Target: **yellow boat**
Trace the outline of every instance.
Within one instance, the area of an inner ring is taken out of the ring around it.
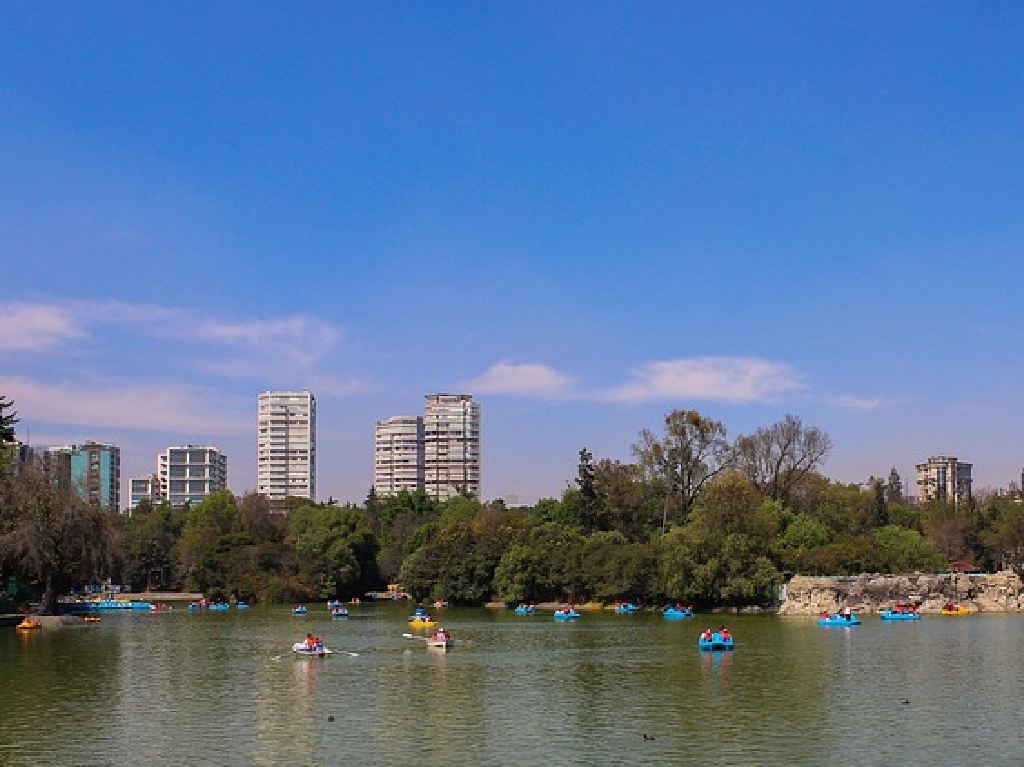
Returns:
[[[16,626],[17,629],[22,630],[29,630],[38,629],[41,627],[41,623],[37,620],[25,618]]]
[[[949,605],[942,608],[941,613],[947,616],[957,617],[969,615],[970,611],[966,608],[960,605]]]
[[[431,616],[412,616],[408,621],[408,625],[412,628],[432,628],[436,627],[437,623]]]
[[[83,621],[91,623],[97,623],[101,621],[101,616],[97,615],[88,614],[83,617]]]

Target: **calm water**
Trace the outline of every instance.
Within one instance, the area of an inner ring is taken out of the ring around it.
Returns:
[[[21,634],[0,629],[0,764],[137,765],[540,764],[823,764],[839,760],[859,764],[1024,764],[1024,736],[1021,731],[1023,617],[993,616],[954,619],[928,616],[919,623],[887,624],[870,615],[857,629],[821,629],[809,618],[729,616],[738,647],[730,656],[697,652],[696,635],[711,619],[668,622],[655,615],[586,614],[578,624],[557,624],[548,614],[526,617],[458,609],[437,611],[462,643],[445,655],[402,637],[409,607],[374,604],[355,606],[348,621],[332,621],[322,606],[297,619],[284,607],[237,612],[106,615],[99,626]],[[314,660],[296,659],[287,650],[309,630],[320,634],[331,648],[358,653]]]

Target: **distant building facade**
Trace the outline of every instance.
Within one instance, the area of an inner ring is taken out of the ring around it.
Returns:
[[[946,456],[933,456],[923,463],[916,465],[918,494],[921,503],[933,500],[947,501],[958,505],[972,497],[972,464],[958,461],[956,457]]]
[[[89,503],[111,510],[120,510],[120,448],[114,445],[89,441],[84,444],[52,447],[41,450],[31,448],[28,454],[51,483],[59,488],[70,490]]]
[[[426,394],[423,423],[424,427],[424,488],[429,496],[441,501],[461,495],[479,497],[481,486],[481,418],[480,405],[468,394]]]
[[[376,422],[374,446],[374,487],[376,494],[384,496],[394,495],[402,491],[414,492],[424,488],[424,418],[419,416],[395,416]]]
[[[199,503],[213,493],[227,488],[227,456],[215,446],[187,445],[169,447],[157,456],[157,475],[159,482],[159,500],[168,500],[173,507]]]
[[[310,391],[267,391],[258,395],[258,449],[257,484],[258,492],[264,495],[272,502],[283,502],[289,497],[303,497],[315,501],[316,497],[316,398]]]
[[[135,510],[143,501],[155,504],[160,502],[162,498],[161,494],[159,477],[156,474],[142,477],[134,477],[129,479],[129,510]]]

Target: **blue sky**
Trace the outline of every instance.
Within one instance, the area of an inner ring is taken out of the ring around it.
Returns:
[[[1016,4],[707,5],[683,3],[349,4],[120,4],[11,5],[0,28],[0,390],[14,397],[34,443],[108,438],[122,445],[124,476],[148,471],[163,445],[213,440],[229,454],[231,488],[241,492],[255,483],[255,395],[268,387],[311,387],[319,396],[320,495],[360,501],[371,482],[373,421],[420,410],[427,391],[470,390],[483,402],[485,496],[556,495],[574,474],[577,449],[626,460],[637,432],[676,407],[693,407],[724,421],[734,436],[793,412],[830,433],[836,445],[825,470],[838,480],[857,481],[945,452],[974,462],[976,485],[1002,485],[1019,476],[1023,323],[1020,305],[1024,140],[1024,14]]]

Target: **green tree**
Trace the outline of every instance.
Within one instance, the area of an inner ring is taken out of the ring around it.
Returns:
[[[664,493],[662,528],[663,533],[672,515],[684,521],[703,489],[712,479],[731,465],[734,454],[727,440],[725,427],[719,422],[704,416],[693,410],[674,410],[665,417],[663,437],[658,438],[648,429],[641,430],[638,442],[634,444],[633,451],[640,465],[650,478],[660,485]]]
[[[759,490],[746,478],[736,473],[725,474],[709,486],[696,505],[689,521],[682,527],[673,529],[658,541],[661,589],[666,598],[710,604],[742,605],[766,603],[772,599],[782,578],[771,557],[771,546],[779,530],[782,513],[779,504],[764,500]]]
[[[792,495],[809,475],[816,471],[831,449],[831,441],[826,433],[815,427],[805,427],[799,417],[788,413],[784,419],[770,426],[757,429],[754,434],[738,438],[735,445],[736,466],[770,498],[788,503]]]
[[[325,598],[361,592],[362,588],[376,577],[376,557],[378,545],[365,511],[351,506],[307,506],[295,510],[289,517],[289,534],[293,540],[297,554],[305,560],[305,568],[316,587],[318,597]]]
[[[494,574],[494,585],[500,599],[509,603],[527,600],[536,601],[575,599],[580,596],[582,576],[582,555],[586,538],[574,527],[549,523],[532,528],[526,537],[517,542],[505,551]]]
[[[44,611],[53,612],[59,596],[87,582],[96,581],[110,572],[116,547],[117,533],[108,512],[95,505],[89,504],[69,490],[56,487],[30,466],[14,476],[0,479],[0,572],[13,572],[34,580],[40,591]]]
[[[598,519],[599,503],[595,483],[595,470],[593,460],[593,455],[584,446],[579,452],[579,460],[575,482],[578,494],[579,508],[579,523],[584,532],[589,534],[598,528]]]

